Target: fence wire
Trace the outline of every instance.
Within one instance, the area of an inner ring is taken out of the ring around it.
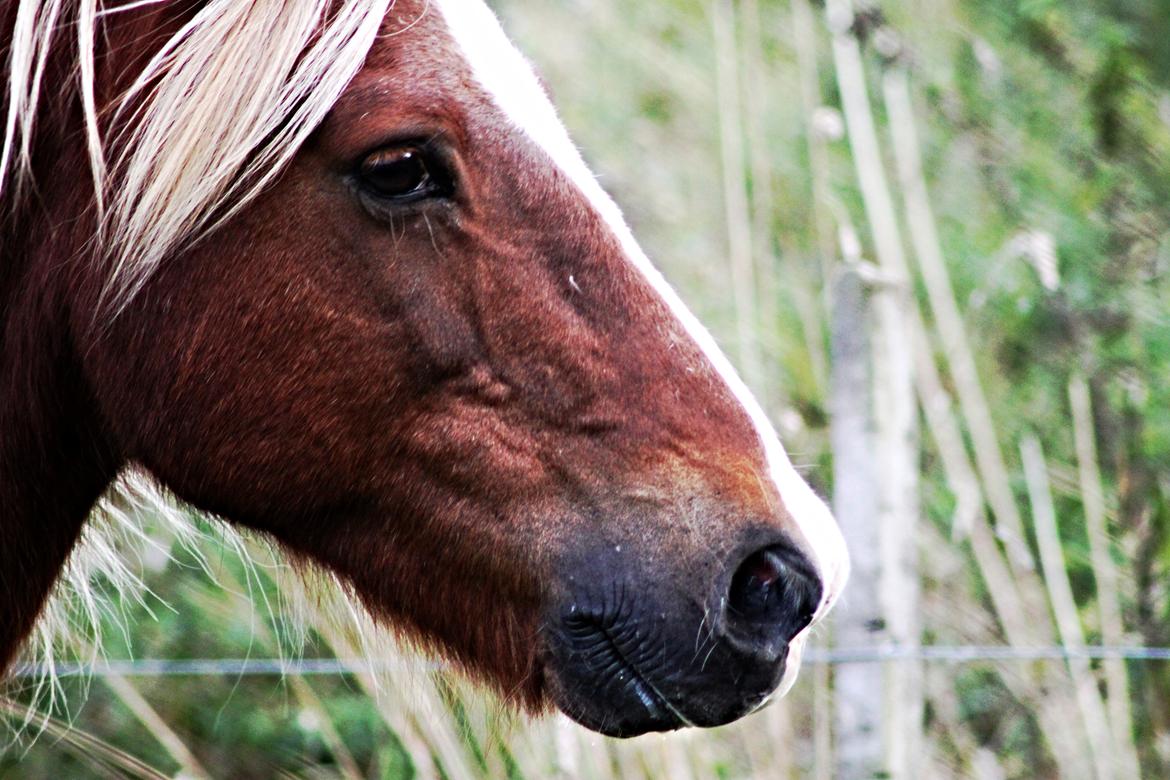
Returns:
[[[14,676],[28,678],[51,674],[57,677],[90,676],[94,677],[115,676],[163,677],[168,676],[285,676],[340,675],[413,670],[440,671],[447,668],[445,664],[372,659],[303,658],[162,659],[138,659],[108,660],[94,664],[60,663],[51,666],[28,664],[15,667]],[[921,646],[913,647],[888,645],[852,648],[807,648],[802,658],[805,664],[830,665],[896,662],[974,663],[979,662],[1086,660],[1119,658],[1134,661],[1170,661],[1170,647],[1112,646],[1047,646],[1025,647],[999,646]]]

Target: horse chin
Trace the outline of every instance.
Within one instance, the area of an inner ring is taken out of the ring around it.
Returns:
[[[675,730],[691,724],[654,690],[641,683],[632,682],[627,690],[628,696],[622,701],[601,703],[591,700],[578,698],[570,692],[574,683],[560,684],[558,676],[551,676],[549,692],[555,705],[570,718],[584,727],[609,737],[628,738],[652,732],[665,732]]]
[[[653,608],[654,598],[626,599],[621,595],[605,604],[574,600],[553,620],[548,621],[542,662],[546,696],[566,715],[587,728],[611,737],[629,737],[693,726],[706,728],[728,724],[761,707],[780,688],[789,688],[795,676],[795,664],[789,665],[787,645],[768,658],[746,655],[733,643],[704,628],[704,610],[696,609],[681,619],[667,620],[661,610]]]
[[[741,686],[730,686],[724,677],[729,670],[727,658],[720,658],[721,668],[707,680],[702,673],[658,677],[659,668],[643,667],[621,658],[612,640],[599,638],[593,641],[607,649],[554,660],[546,669],[546,693],[560,710],[582,726],[607,736],[629,738],[652,732],[664,732],[686,727],[710,728],[730,723],[758,709],[772,699],[786,667],[782,660],[772,671],[748,670]]]

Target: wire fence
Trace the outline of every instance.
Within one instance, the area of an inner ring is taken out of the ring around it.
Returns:
[[[400,660],[313,658],[145,659],[108,660],[92,664],[60,663],[51,666],[31,664],[19,666],[14,670],[14,676],[27,678],[51,674],[58,677],[89,676],[95,677],[114,676],[277,676],[340,675],[413,670],[438,671],[447,668],[445,664],[409,662]],[[1023,661],[1054,661],[1074,659],[1095,660],[1117,658],[1134,661],[1170,661],[1170,647],[1112,646],[1047,646],[1025,647],[1001,646],[921,646],[913,647],[890,645],[852,648],[808,649],[803,656],[803,663],[837,665],[894,662],[924,662],[957,663]]]

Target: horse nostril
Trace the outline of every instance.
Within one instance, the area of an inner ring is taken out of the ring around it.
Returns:
[[[739,638],[770,647],[778,640],[786,644],[810,623],[820,600],[822,587],[819,579],[805,557],[797,551],[784,545],[773,545],[757,551],[748,556],[734,573],[729,591],[726,615],[728,629]]]

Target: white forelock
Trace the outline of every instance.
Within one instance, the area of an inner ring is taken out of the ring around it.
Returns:
[[[95,52],[116,12],[142,3],[118,4],[81,0],[76,5],[59,0],[22,0],[16,15],[10,51],[3,144],[0,148],[0,195],[9,205],[27,186],[33,145],[49,59],[67,55],[75,63],[84,118],[85,141],[100,223],[94,247],[110,267],[104,292],[105,315],[118,312],[167,256],[211,230],[245,206],[291,160],[363,64],[392,0],[300,0],[211,0],[162,45],[112,107],[95,105]],[[101,127],[125,123],[117,139],[103,138]]]

